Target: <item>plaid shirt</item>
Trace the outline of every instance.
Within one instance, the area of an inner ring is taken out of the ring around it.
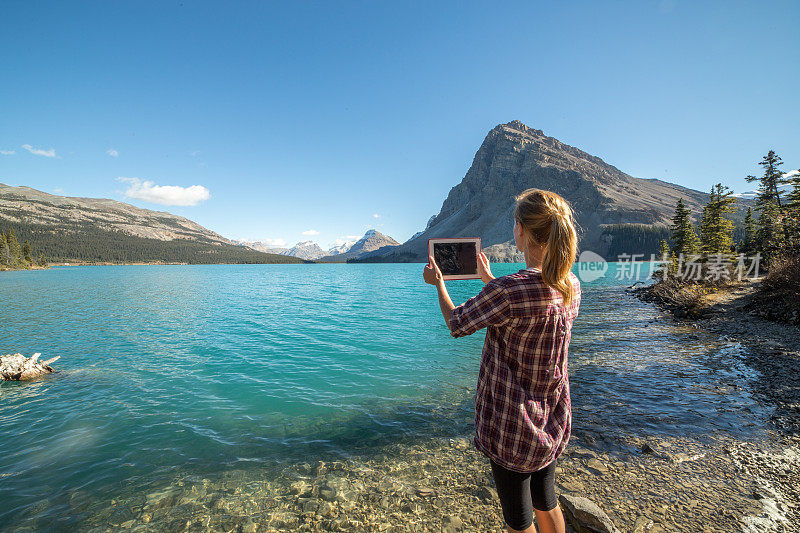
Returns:
[[[544,283],[539,270],[521,270],[517,273],[497,278],[487,283],[480,293],[454,309],[449,325],[453,338],[469,335],[482,328],[487,328],[476,392],[475,409],[475,447],[504,468],[520,472],[532,472],[545,467],[562,453],[571,435],[571,406],[567,367],[567,355],[573,320],[578,314],[580,299],[580,283],[573,273],[569,275],[575,291],[571,306],[565,307],[561,295]]]

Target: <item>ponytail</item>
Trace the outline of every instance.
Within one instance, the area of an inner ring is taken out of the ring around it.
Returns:
[[[567,201],[555,193],[536,189],[528,189],[516,197],[514,217],[527,232],[535,245],[546,245],[542,268],[542,279],[549,286],[561,294],[565,306],[571,305],[573,298],[573,286],[569,276],[577,251],[577,237],[572,210]]]

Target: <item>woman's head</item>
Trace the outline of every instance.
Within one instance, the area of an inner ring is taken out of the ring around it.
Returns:
[[[536,189],[528,189],[515,197],[515,238],[519,247],[533,253],[537,248],[543,250],[542,277],[545,283],[562,294],[566,306],[572,302],[573,288],[569,276],[577,251],[577,237],[572,210],[568,202],[557,193]]]

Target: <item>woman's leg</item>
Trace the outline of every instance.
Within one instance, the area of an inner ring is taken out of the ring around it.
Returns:
[[[521,473],[509,470],[490,460],[492,470],[506,525],[510,533],[536,533],[537,529],[533,522],[534,509],[539,533],[565,533],[565,528],[564,518],[555,495],[555,460],[539,471],[531,473]]]
[[[563,515],[559,506],[557,506],[549,511],[545,511],[535,510],[536,523],[523,530],[517,530],[508,525],[507,526],[509,533],[537,533],[537,524],[538,526],[538,533],[565,533],[565,524]]]
[[[531,474],[530,485],[532,504],[535,510],[536,520],[540,533],[565,533],[565,522],[555,494],[555,470],[556,464],[555,460],[546,467]]]
[[[535,510],[536,520],[539,533],[565,533],[565,521],[560,507],[557,505],[549,511],[545,511]],[[532,532],[535,530],[529,530]]]
[[[502,509],[504,520],[510,533],[520,532],[531,533],[537,532],[533,523],[533,510],[530,487],[531,473],[521,473],[509,470],[496,463],[490,459],[490,463]]]

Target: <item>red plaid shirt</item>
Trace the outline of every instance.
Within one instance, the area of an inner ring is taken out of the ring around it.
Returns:
[[[474,445],[484,454],[507,469],[522,472],[533,472],[546,466],[562,453],[571,435],[571,407],[567,363],[567,355],[573,319],[577,316],[580,302],[580,284],[575,274],[569,274],[575,291],[571,306],[565,307],[561,295],[544,283],[539,270],[521,270],[516,273],[497,278],[487,283],[480,293],[454,309],[449,325],[453,338],[469,335],[482,328],[487,328],[476,392]]]

